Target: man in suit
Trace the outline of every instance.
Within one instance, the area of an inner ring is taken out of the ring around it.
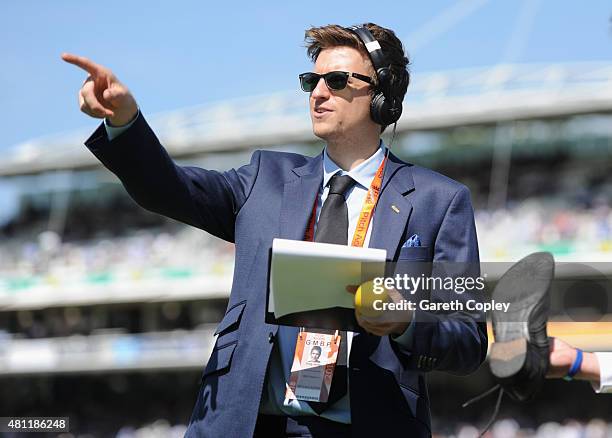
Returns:
[[[386,322],[356,314],[363,331],[344,333],[327,403],[313,403],[285,397],[298,328],[265,323],[269,254],[273,238],[304,240],[310,229],[314,241],[348,244],[358,235],[358,220],[362,218],[367,195],[388,151],[379,136],[387,125],[398,119],[408,82],[407,59],[400,41],[390,30],[368,23],[363,31],[333,25],[307,30],[308,52],[314,63],[314,72],[300,76],[302,88],[310,94],[310,111],[314,134],[326,141],[324,152],[313,158],[291,153],[256,151],[247,165],[224,172],[177,166],[162,147],[127,88],[106,68],[79,56],[64,54],[62,58],[90,73],[78,94],[82,112],[105,121],[85,143],[92,153],[120,179],[131,196],[143,207],[207,231],[236,245],[234,280],[227,310],[216,330],[217,340],[205,369],[186,437],[308,436],[325,437],[430,436],[430,416],[425,374],[433,369],[462,375],[475,371],[486,356],[487,338],[482,313],[465,311],[431,312],[416,310],[401,321]],[[435,172],[403,162],[390,153],[386,160],[374,216],[361,237],[363,246],[386,249],[388,261],[478,262],[478,248],[468,188]],[[455,297],[464,301],[471,296],[469,292]],[[431,300],[447,300],[441,294]]]

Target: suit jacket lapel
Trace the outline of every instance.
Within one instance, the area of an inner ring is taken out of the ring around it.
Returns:
[[[373,220],[373,227],[369,247],[387,249],[387,260],[394,260],[413,208],[412,204],[406,196],[414,189],[414,183],[410,169],[411,165],[405,163],[390,153],[386,166],[382,188],[376,208]]]
[[[414,184],[409,164],[404,163],[391,153],[387,163],[381,192],[373,220],[373,227],[369,247],[387,249],[387,259],[393,260],[399,248],[400,242],[413,208],[412,204],[405,195],[414,190]],[[279,237],[287,239],[302,240],[310,217],[315,199],[322,183],[323,176],[322,159],[324,155],[320,154],[304,165],[293,169],[295,176],[284,184],[280,217],[280,232]]]
[[[303,240],[308,222],[313,209],[313,205],[323,180],[322,153],[303,166],[293,169],[294,177],[284,184],[280,217],[280,233],[279,237],[287,239],[299,240]]]

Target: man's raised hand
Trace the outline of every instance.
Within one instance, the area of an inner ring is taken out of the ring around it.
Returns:
[[[86,71],[88,75],[79,92],[79,103],[81,111],[95,118],[107,118],[112,126],[122,126],[131,121],[137,113],[138,109],[136,101],[126,86],[119,81],[110,69],[95,63],[87,58],[64,52],[61,57],[65,61]]]

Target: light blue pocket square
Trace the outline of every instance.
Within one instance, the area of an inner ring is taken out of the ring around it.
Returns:
[[[411,247],[420,247],[421,245],[421,241],[418,235],[414,234],[403,244],[402,248]]]

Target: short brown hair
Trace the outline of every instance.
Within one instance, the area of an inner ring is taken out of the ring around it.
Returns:
[[[379,43],[386,58],[390,65],[392,83],[401,101],[404,97],[409,83],[410,75],[408,70],[409,60],[400,41],[392,30],[380,26],[373,23],[366,23],[365,26]],[[305,38],[307,54],[314,64],[322,50],[333,47],[346,46],[357,49],[370,61],[368,52],[363,42],[355,33],[347,28],[337,25],[328,25],[319,27],[313,27],[305,31]],[[378,86],[378,79],[375,74],[375,86]]]

